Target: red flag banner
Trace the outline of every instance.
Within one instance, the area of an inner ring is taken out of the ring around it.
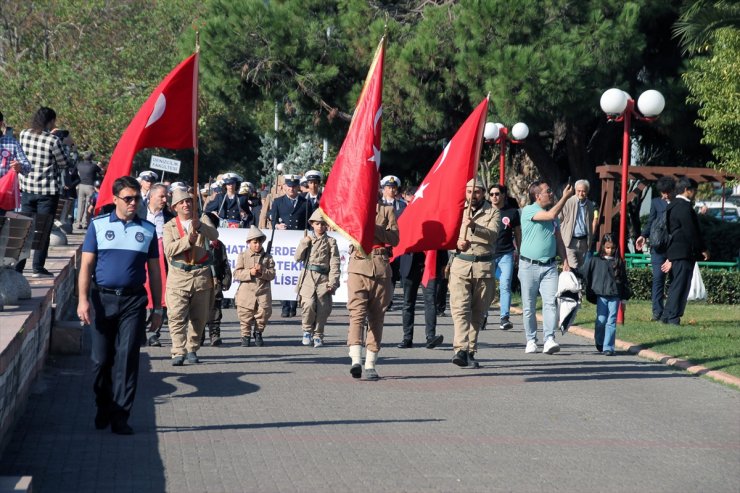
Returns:
[[[116,179],[130,174],[134,157],[139,150],[150,147],[159,147],[173,149],[187,149],[196,147],[196,118],[198,63],[198,53],[195,53],[179,64],[159,85],[141,107],[121,137],[111,157],[96,204],[96,213],[104,205],[112,202],[112,184]]]
[[[419,252],[429,250],[447,250],[455,248],[462,221],[462,213],[465,202],[466,184],[476,174],[489,98],[485,98],[471,114],[453,137],[422,182],[412,201],[408,205],[398,220],[400,243],[392,249],[395,257],[411,252]]]
[[[319,205],[328,224],[343,235],[365,254],[371,251],[373,244],[376,210],[378,198],[381,134],[382,97],[384,57],[386,39],[384,35],[377,49],[362,90],[347,134],[330,173]]]

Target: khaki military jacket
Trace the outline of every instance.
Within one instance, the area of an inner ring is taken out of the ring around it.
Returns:
[[[377,278],[390,278],[392,275],[389,260],[390,250],[387,246],[396,246],[399,242],[399,232],[393,207],[388,205],[379,204],[376,215],[376,220],[374,240],[374,246],[383,245],[383,247],[375,248],[370,253],[368,257],[363,257],[360,251],[354,249],[351,253],[347,272]]]
[[[326,295],[331,287],[333,292],[339,286],[340,270],[340,258],[336,240],[325,234],[320,237],[307,236],[300,241],[294,257],[295,261],[304,261],[305,265],[296,290],[302,298],[310,298],[314,292],[319,297]],[[308,269],[305,266],[317,266],[325,269],[327,274]],[[309,255],[308,261],[304,258]]]
[[[167,287],[187,291],[201,291],[214,288],[214,283],[210,263],[188,271],[178,267],[171,262],[175,261],[185,264],[198,264],[208,253],[206,249],[206,243],[219,238],[217,229],[209,225],[210,221],[204,216],[200,221],[199,234],[194,245],[190,244],[187,232],[181,237],[177,225],[177,217],[167,222],[163,228],[163,237],[164,251],[169,267],[167,278]]]
[[[466,231],[462,227],[458,239],[470,241],[470,248],[464,252],[455,252],[450,269],[450,273],[459,277],[488,278],[493,276],[493,258],[499,227],[500,211],[485,200],[482,206],[472,215],[472,219]],[[491,260],[481,261],[469,261],[456,256],[460,254],[473,256],[489,256]]]
[[[267,254],[264,250],[256,253],[247,248],[238,256],[236,268],[233,273],[233,279],[241,282],[235,297],[235,303],[239,306],[254,307],[257,301],[261,301],[272,302],[270,282],[275,278],[275,264],[272,256]],[[262,275],[259,277],[252,276],[250,270],[257,264],[262,265]]]

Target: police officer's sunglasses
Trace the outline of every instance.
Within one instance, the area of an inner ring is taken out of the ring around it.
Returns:
[[[126,197],[119,196],[115,196],[118,198],[123,201],[127,204],[129,204],[140,199],[140,195],[132,195],[130,196],[124,196]]]

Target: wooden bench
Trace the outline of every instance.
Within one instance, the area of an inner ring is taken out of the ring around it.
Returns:
[[[33,228],[34,221],[32,218],[13,212],[7,212],[5,216],[0,217],[0,255],[3,267],[14,267],[19,261],[29,257],[32,246],[32,240],[30,232]]]

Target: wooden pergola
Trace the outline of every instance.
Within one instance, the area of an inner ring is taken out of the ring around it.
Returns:
[[[698,183],[719,182],[723,189],[723,201],[725,184],[729,181],[736,180],[740,177],[709,168],[667,167],[647,166],[629,166],[628,180],[639,180],[638,185],[628,192],[627,199],[628,204],[640,196],[645,189],[653,182],[664,176],[670,176],[676,178],[685,177],[693,179]],[[603,165],[596,168],[597,175],[601,181],[602,189],[599,211],[598,238],[602,238],[604,234],[612,232],[612,226],[614,219],[619,213],[620,208],[619,197],[615,192],[615,184],[621,182],[622,165]]]

